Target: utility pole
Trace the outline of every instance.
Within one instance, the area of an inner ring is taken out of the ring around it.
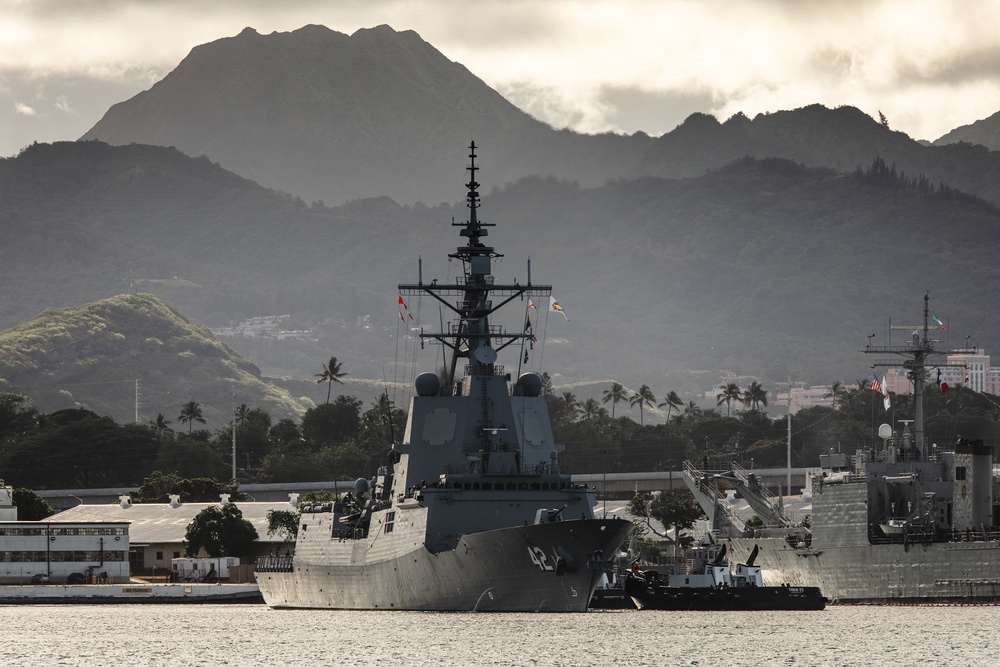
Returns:
[[[786,479],[786,493],[791,493],[791,443],[792,427],[792,415],[791,411],[792,395],[792,386],[789,376],[788,383],[788,401],[787,424],[787,440]]]
[[[232,432],[232,478],[235,483],[237,476],[236,451],[236,394],[234,391],[233,396],[233,409]]]

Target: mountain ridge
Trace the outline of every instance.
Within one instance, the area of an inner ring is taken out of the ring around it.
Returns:
[[[994,258],[999,215],[991,203],[893,172],[883,161],[849,174],[772,159],[745,158],[696,178],[615,180],[593,189],[550,177],[533,177],[491,188],[492,174],[484,167],[481,219],[496,224],[488,240],[507,256],[497,269],[507,279],[524,279],[526,259],[531,258],[533,281],[551,285],[573,322],[540,316],[535,332],[542,342],[527,367],[549,372],[558,386],[609,376],[627,385],[704,391],[703,370],[823,383],[867,376],[855,339],[877,329],[885,317],[912,319],[924,292],[931,288],[937,313],[979,345],[996,349],[1000,328],[991,285],[1000,279]],[[354,201],[339,207],[312,206],[229,173],[207,160],[162,147],[79,142],[34,146],[17,158],[0,162],[0,222],[14,234],[0,251],[0,326],[13,326],[51,305],[74,306],[128,290],[128,265],[133,283],[212,328],[255,316],[290,313],[288,328],[310,332],[303,340],[230,339],[230,345],[271,375],[311,381],[321,362],[336,355],[355,379],[405,378],[413,369],[434,370],[433,349],[415,366],[399,356],[396,284],[415,281],[421,257],[424,278],[450,279],[456,269],[444,256],[457,240],[449,221],[467,216],[465,202],[434,207],[400,205],[385,197]],[[427,327],[439,326],[434,304],[409,304]],[[947,249],[926,243],[947,234]],[[464,190],[456,173],[454,190]]]
[[[237,35],[194,47],[175,69],[147,91],[113,106],[83,137],[121,145],[132,142],[175,146],[189,155],[205,155],[230,170],[303,199],[337,204],[354,199],[386,195],[401,203],[453,201],[451,174],[470,140],[494,148],[489,158],[497,186],[531,175],[557,176],[592,188],[614,178],[697,176],[742,157],[781,157],[812,166],[850,171],[880,156],[906,174],[918,174],[1000,204],[1000,155],[966,144],[928,147],[848,106],[830,109],[818,105],[760,114],[751,119],[739,113],[722,122],[706,114],[693,114],[673,131],[653,139],[644,133],[587,135],[550,127],[520,110],[459,63],[451,61],[412,30],[397,31],[387,25],[361,29],[349,36],[312,24],[291,32],[261,35],[249,27]]]

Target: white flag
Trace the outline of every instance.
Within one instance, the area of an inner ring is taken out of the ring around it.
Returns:
[[[563,315],[568,322],[570,319],[566,313],[563,308],[559,303],[554,297],[550,295],[549,306],[549,311],[558,312]]]

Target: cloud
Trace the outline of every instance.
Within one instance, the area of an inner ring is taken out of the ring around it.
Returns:
[[[27,104],[20,102],[16,102],[14,105],[14,111],[18,114],[24,116],[36,116],[37,112],[34,108]]]
[[[749,115],[820,103],[828,106],[853,105],[874,116],[882,110],[896,127],[916,137],[931,138],[1000,110],[1000,48],[994,34],[1000,22],[1000,0],[957,4],[940,0],[640,0],[478,0],[471,12],[467,0],[303,0],[287,4],[258,0],[158,0],[20,0],[0,9],[0,69],[30,70],[36,76],[67,76],[147,87],[173,69],[194,46],[237,34],[248,25],[263,34],[319,23],[347,35],[363,27],[387,24],[398,30],[413,29],[447,57],[463,65],[516,104],[549,124],[587,132],[643,130],[651,134],[666,133],[693,111],[713,113],[724,119],[741,110]]]
[[[74,109],[72,105],[69,101],[67,95],[61,95],[56,98],[55,103],[55,107],[60,111],[64,113],[71,114],[76,114],[76,110]]]

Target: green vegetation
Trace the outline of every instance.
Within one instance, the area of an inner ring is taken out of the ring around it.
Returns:
[[[266,517],[268,524],[268,535],[271,536],[277,535],[287,542],[294,542],[297,537],[299,521],[299,513],[287,510],[269,510]]]
[[[135,502],[160,502],[174,492],[187,501],[214,501],[222,492],[240,498],[231,479],[232,423],[217,430],[175,431],[158,419],[148,424],[122,424],[79,408],[42,414],[24,395],[0,394],[0,467],[8,484],[28,488],[134,487]],[[663,423],[644,425],[627,416],[611,417],[595,398],[580,403],[572,391],[555,392],[550,382],[542,382],[557,442],[567,446],[561,458],[562,469],[575,473],[626,472],[679,470],[686,459],[720,468],[732,461],[747,467],[784,467],[787,449],[787,418],[771,419],[756,406],[765,404],[767,392],[747,391],[758,400],[740,399],[728,415],[718,409],[700,409],[693,401]],[[367,407],[355,397],[346,394],[307,410],[299,420],[284,417],[273,424],[267,410],[241,405],[236,411],[238,478],[254,482],[305,482],[367,478],[385,461],[394,438],[399,438],[407,416],[384,394]],[[860,380],[853,388],[837,385],[837,408],[817,407],[803,410],[792,417],[792,466],[815,466],[821,453],[837,450],[851,453],[857,446],[877,444],[876,429],[881,421],[912,419],[912,407],[905,396],[894,397],[892,416],[885,414],[880,396]],[[943,395],[933,384],[925,392],[925,433],[928,441],[946,448],[960,436],[990,441],[1000,438],[1000,405],[995,398],[960,386]]]
[[[92,303],[82,308],[46,311],[33,320],[0,333],[0,388],[14,394],[31,394],[34,404],[48,410],[85,409],[124,421],[133,418],[137,398],[144,412],[154,414],[158,434],[167,430],[171,421],[163,415],[175,415],[193,436],[195,425],[218,420],[230,421],[224,397],[238,393],[282,417],[300,416],[313,403],[293,398],[288,392],[264,380],[258,368],[212,337],[210,330],[189,320],[154,295],[131,293]],[[213,402],[190,400],[181,405],[180,397],[213,397]],[[10,392],[14,387],[30,387],[30,391]],[[19,406],[0,406],[0,410],[19,410]]]
[[[1000,222],[995,203],[959,192],[996,192],[998,155],[964,146],[921,147],[854,110],[809,110],[727,122],[695,117],[662,141],[662,148],[689,140],[690,169],[650,163],[651,176],[585,188],[570,181],[535,176],[507,184],[493,176],[482,206],[496,224],[496,246],[517,263],[529,255],[571,310],[583,308],[573,322],[535,322],[546,365],[564,384],[613,377],[634,388],[667,377],[680,390],[684,373],[723,369],[772,380],[790,376],[809,385],[862,373],[858,347],[888,318],[913,318],[924,290],[931,289],[939,312],[946,312],[959,339],[973,333],[982,349],[1000,349],[1000,312],[987,285],[1000,283],[1000,270],[990,243]],[[386,297],[401,279],[415,276],[417,255],[425,257],[425,274],[445,278],[441,245],[453,243],[445,221],[466,215],[464,203],[402,206],[386,198],[353,200],[337,207],[309,206],[174,150],[141,145],[112,147],[94,141],[35,146],[0,164],[0,221],[8,235],[0,253],[0,326],[14,326],[38,315],[36,331],[9,330],[0,341],[0,390],[30,394],[45,411],[80,406],[125,422],[134,406],[134,380],[139,379],[144,421],[159,412],[174,420],[181,402],[199,401],[210,424],[230,420],[218,397],[238,395],[240,401],[266,408],[276,418],[299,417],[309,405],[300,395],[324,402],[315,383],[282,397],[254,384],[261,376],[311,378],[332,349],[349,362],[353,380],[380,378],[398,339],[396,310]],[[129,263],[135,286],[197,321],[221,328],[253,316],[288,313],[289,328],[310,334],[281,340],[257,337],[225,339],[258,366],[244,362],[191,321],[171,314],[191,335],[148,323],[135,295],[107,300],[128,299],[127,328],[78,316],[68,323],[46,308],[78,306],[126,289]],[[782,125],[802,151],[787,159],[734,157],[759,154],[780,135]],[[838,156],[834,168],[809,168],[821,153]],[[837,150],[854,131],[865,149]],[[954,184],[946,175],[959,172],[979,189]],[[905,162],[889,142],[913,144]],[[604,405],[616,417],[628,395]]]
[[[54,514],[55,512],[47,502],[33,491],[25,488],[16,488],[13,492],[13,503],[17,508],[19,521],[40,521],[45,519]]]
[[[629,501],[628,510],[633,516],[645,519],[655,519],[666,527],[676,527],[679,532],[692,529],[695,521],[700,518],[704,518],[704,514],[691,493],[685,490],[668,490],[656,494],[638,493]]]
[[[234,504],[230,503],[221,507],[215,505],[202,509],[187,528],[183,544],[186,556],[195,558],[203,549],[210,558],[229,556],[243,557],[249,553],[254,541],[258,538],[257,531],[251,523],[243,518],[241,510]]]
[[[707,458],[711,467],[724,467],[731,461],[747,467],[784,467],[787,455],[787,417],[769,418],[758,406],[766,405],[767,395],[761,387],[748,387],[749,399],[734,384],[733,407],[722,410],[723,399],[715,410],[703,410],[691,401],[684,410],[662,423],[643,426],[629,417],[612,418],[592,398],[573,414],[566,410],[564,396],[547,395],[553,420],[556,441],[567,445],[562,460],[565,468],[578,473],[680,470],[685,459],[701,464]],[[877,426],[884,421],[912,419],[912,401],[906,396],[893,397],[893,414],[885,414],[880,395],[868,389],[865,381],[850,389],[838,384],[838,408],[816,407],[803,410],[792,417],[791,462],[794,467],[817,466],[820,454],[834,450],[852,453],[856,447],[878,445]],[[944,395],[931,384],[925,393],[925,434],[929,442],[948,447],[960,436],[991,441],[1000,437],[1000,403],[996,398],[961,386]]]
[[[223,483],[211,478],[198,477],[194,478],[185,478],[175,473],[165,474],[158,470],[154,470],[149,476],[144,479],[141,486],[131,494],[132,502],[137,503],[159,503],[165,501],[170,495],[177,494],[182,502],[215,502],[219,500],[221,495],[225,493],[230,494],[230,500],[236,502],[244,499],[243,494],[239,493],[237,487],[231,483]]]

